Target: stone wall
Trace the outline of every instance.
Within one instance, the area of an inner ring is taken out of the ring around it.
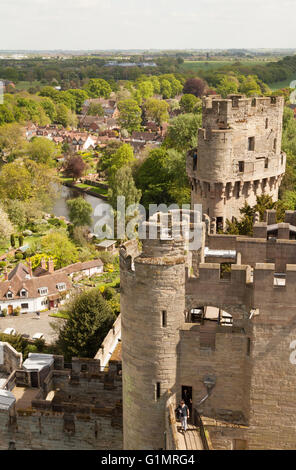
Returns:
[[[9,374],[15,370],[20,368],[22,363],[22,354],[17,352],[9,343],[5,342],[0,342],[0,372],[5,372]]]
[[[113,426],[111,422],[112,418],[108,416],[71,415],[68,417],[61,413],[56,412],[24,410],[26,411],[18,411],[16,425],[9,425],[9,418],[6,412],[0,411],[0,450],[7,450],[9,446],[9,442],[14,441],[16,450],[115,450],[120,450],[122,447],[122,428]]]
[[[50,371],[43,388],[32,401],[30,406],[22,409],[17,401],[13,419],[9,418],[8,412],[0,410],[0,450],[8,450],[9,442],[13,441],[17,450],[69,450],[73,449],[88,450],[113,450],[122,449],[122,392],[121,377],[113,375],[111,379],[105,372],[98,375],[81,373],[72,380],[70,371]],[[52,395],[48,395],[51,391]]]
[[[115,350],[116,346],[121,339],[121,316],[119,315],[104,340],[102,344],[95,357],[96,360],[100,361],[100,365],[103,366],[107,365],[111,356],[112,352]]]

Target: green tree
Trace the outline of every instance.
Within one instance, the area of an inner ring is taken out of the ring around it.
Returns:
[[[138,166],[135,172],[135,181],[137,188],[142,191],[142,197],[141,202],[147,209],[150,203],[161,204],[170,204],[175,203],[180,205],[190,203],[190,190],[186,173],[186,161],[185,154],[172,149],[159,148],[150,151],[148,157],[144,160],[142,164]]]
[[[246,94],[246,96],[253,96],[255,95],[260,96],[261,94],[261,89],[256,79],[257,77],[250,75],[246,76],[248,77],[242,76],[240,77],[240,81],[239,92]]]
[[[112,90],[108,82],[107,82],[103,79],[90,79],[86,87],[86,90],[90,97],[96,98],[101,97],[107,98],[111,95]]]
[[[135,159],[132,146],[129,144],[123,144],[111,155],[109,164],[108,173],[110,175],[115,172],[122,167],[131,163],[134,162]]]
[[[51,98],[54,102],[57,102],[58,101],[59,91],[57,90],[53,87],[49,86],[46,86],[42,88],[39,94],[41,95],[39,96],[47,97]]]
[[[154,93],[154,88],[152,83],[150,82],[152,81],[144,80],[146,81],[141,81],[138,85],[138,89],[143,99],[146,99],[152,97]]]
[[[179,151],[186,151],[197,147],[197,139],[198,129],[201,125],[201,115],[195,114],[184,114],[174,118],[170,120],[165,141],[165,145],[170,148],[173,148]]]
[[[78,259],[78,252],[76,247],[68,238],[66,234],[62,231],[51,231],[41,239],[41,251],[49,255],[56,258],[57,262],[57,267],[61,268],[77,261]]]
[[[103,297],[99,289],[93,288],[78,294],[65,305],[63,312],[69,318],[59,326],[57,345],[67,361],[70,361],[72,357],[94,357],[102,342],[115,321],[116,317],[108,303]]]
[[[92,116],[96,116],[96,115],[100,116],[104,116],[104,110],[101,104],[99,103],[91,103],[89,107],[88,106],[87,114]]]
[[[44,110],[46,114],[49,118],[52,123],[55,120],[56,116],[56,108],[54,102],[48,97],[43,97],[41,101],[40,100],[40,104]]]
[[[132,99],[127,99],[118,103],[118,109],[120,113],[118,120],[121,127],[127,129],[130,133],[141,129],[141,120],[142,112],[136,101]]]
[[[109,191],[108,195],[112,206],[116,211],[117,203],[117,196],[125,196],[125,206],[127,207],[133,204],[138,204],[141,198],[141,191],[136,188],[132,174],[132,169],[128,166],[123,166],[114,173],[109,180]]]
[[[80,226],[90,226],[92,222],[91,216],[93,211],[91,204],[86,201],[81,196],[67,201],[67,205],[69,213],[69,218],[72,223],[75,227]]]
[[[106,147],[102,149],[102,154],[100,159],[98,162],[97,167],[98,171],[104,171],[111,167],[111,164],[110,164],[112,156],[121,146],[122,144],[120,141],[116,140],[111,140],[107,142]]]
[[[174,96],[173,95],[171,84],[168,80],[162,80],[161,83],[161,93],[163,97],[163,99],[168,99]]]
[[[76,127],[77,123],[77,119],[74,113],[63,103],[60,103],[56,105],[56,115],[55,122],[64,126],[65,127],[71,126],[72,127]]]
[[[51,165],[53,164],[53,160],[57,154],[57,150],[55,144],[47,138],[41,137],[36,137],[29,142],[27,153],[31,159],[37,162],[46,164]]]
[[[7,124],[0,126],[0,151],[3,155],[7,156],[7,155],[16,157],[23,153],[26,147],[26,142],[23,133],[23,129],[21,125],[17,123],[10,123],[12,124]]]
[[[181,99],[180,102],[180,107],[182,112],[185,113],[193,113],[194,109],[194,108],[200,100],[194,95],[192,94],[184,94]]]
[[[167,122],[169,118],[169,114],[168,113],[169,106],[167,102],[163,100],[153,99],[155,98],[151,98],[146,100],[144,107],[145,107],[146,115],[148,118],[154,121],[160,126],[163,122]]]
[[[32,181],[30,173],[26,167],[22,164],[20,164],[16,161],[5,165],[1,168],[0,175],[0,199],[16,199],[24,201],[31,197],[33,193]]]
[[[223,76],[221,79],[217,88],[217,92],[224,98],[226,98],[228,94],[234,94],[238,93],[239,82],[235,77],[229,76]]]
[[[88,98],[88,94],[85,90],[79,89],[71,89],[67,90],[67,93],[73,96],[75,103],[75,110],[77,114],[81,113],[81,109],[83,104]]]

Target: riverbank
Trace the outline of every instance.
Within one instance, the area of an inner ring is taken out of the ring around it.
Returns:
[[[106,201],[109,200],[103,188],[96,187],[81,183],[76,184],[71,181],[63,181],[61,178],[61,182],[63,185],[82,193],[90,195]],[[104,193],[104,191],[105,193],[105,194],[101,194]]]

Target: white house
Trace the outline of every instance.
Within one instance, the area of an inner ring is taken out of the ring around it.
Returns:
[[[12,314],[16,308],[20,307],[22,313],[35,312],[56,307],[69,297],[69,291],[72,286],[71,278],[76,272],[86,276],[91,276],[94,274],[103,272],[103,262],[99,259],[83,262],[76,263],[55,271],[53,261],[49,259],[47,267],[44,258],[40,266],[32,272],[31,266],[20,263],[9,273],[5,273],[5,280],[0,283],[0,313],[5,308],[8,314]]]
[[[34,312],[55,307],[67,296],[67,292],[71,287],[71,283],[66,274],[60,271],[54,271],[52,266],[46,274],[40,276],[33,274],[30,266],[19,263],[9,274],[5,274],[6,279],[0,283],[0,312],[5,308],[8,314],[12,314],[17,307],[20,307],[22,313]]]

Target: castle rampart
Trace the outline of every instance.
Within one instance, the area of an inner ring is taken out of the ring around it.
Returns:
[[[215,259],[215,249],[220,263],[207,262],[207,251],[202,247],[204,262],[198,262],[196,273],[190,267],[183,237],[175,239],[170,231],[165,235],[156,221],[159,236],[152,240],[143,240],[143,253],[132,261],[124,249],[121,250],[121,306],[123,337],[123,386],[124,448],[157,449],[164,447],[163,432],[167,429],[165,419],[168,400],[171,406],[181,399],[185,387],[190,390],[193,408],[197,409],[205,422],[215,449],[294,449],[296,436],[295,427],[296,403],[293,396],[296,385],[295,365],[291,361],[291,345],[296,338],[296,311],[295,288],[296,275],[295,240],[286,238],[294,235],[295,213],[287,213],[284,224],[275,224],[274,214],[269,212],[264,223],[255,224],[254,233],[258,238],[217,235],[207,235],[205,244],[212,249],[211,256]],[[206,397],[206,385],[209,375],[214,381],[213,391]],[[225,256],[231,269],[225,271]],[[196,254],[192,254],[192,265]]]

